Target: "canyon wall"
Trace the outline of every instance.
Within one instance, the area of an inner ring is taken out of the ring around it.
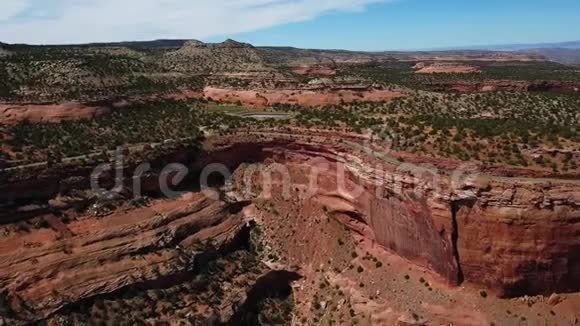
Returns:
[[[529,294],[549,294],[553,292],[570,292],[580,290],[580,194],[578,180],[559,180],[497,177],[480,174],[467,173],[458,181],[447,175],[433,176],[432,172],[406,164],[383,163],[364,153],[355,153],[341,144],[294,143],[267,143],[262,150],[271,154],[269,160],[281,163],[288,167],[293,180],[301,180],[318,166],[317,188],[313,197],[324,204],[330,213],[354,230],[372,239],[387,249],[435,272],[452,285],[458,285],[465,281],[487,287],[504,298]],[[343,187],[338,187],[341,179],[342,169],[346,176]],[[357,185],[363,187],[355,192]]]
[[[256,136],[247,133],[213,139],[213,148],[196,159],[194,155],[184,155],[182,162],[189,163],[191,173],[196,175],[210,163],[223,163],[232,171],[239,170],[234,175],[243,175],[248,162],[269,166],[278,163],[287,168],[291,179],[279,181],[287,186],[299,188],[310,194],[303,200],[314,200],[324,205],[329,214],[353,230],[373,240],[386,249],[430,270],[453,286],[468,282],[494,290],[500,296],[516,296],[528,294],[545,294],[580,290],[580,195],[578,180],[569,180],[496,177],[467,171],[457,178],[452,178],[449,171],[440,171],[437,175],[428,169],[390,159],[382,154],[354,147],[347,141],[337,141],[318,135],[278,134]],[[2,186],[9,193],[12,185],[18,191],[9,196],[14,204],[27,204],[49,200],[45,193],[32,191],[46,186],[45,180],[35,178]],[[236,178],[234,190],[245,189],[244,179]],[[7,266],[14,263],[15,257],[4,255],[2,259]],[[314,190],[308,186],[313,177],[316,181]],[[31,193],[43,193],[38,199],[30,197]],[[17,288],[11,281],[1,286]],[[12,215],[11,222],[19,217]],[[18,198],[17,193],[27,197]],[[58,188],[52,194],[57,196]]]
[[[23,236],[14,236],[0,240],[0,288],[3,297],[9,298],[10,309],[22,319],[35,320],[46,317],[66,306],[91,297],[110,293],[130,285],[158,282],[164,279],[177,279],[198,266],[211,255],[218,256],[233,246],[238,246],[239,238],[244,236],[245,221],[243,215],[232,205],[213,199],[206,192],[169,202],[160,202],[150,207],[137,209],[127,213],[120,212],[103,219],[82,219],[63,227],[69,230],[68,237],[49,229],[35,230]]]
[[[468,280],[490,286],[497,289],[502,296],[517,296],[526,294],[579,291],[580,280],[580,194],[578,182],[553,181],[535,182],[520,182],[516,180],[502,181],[489,181],[485,188],[476,188],[477,196],[469,202],[459,203],[454,207],[459,233],[458,248],[461,255],[461,266]]]

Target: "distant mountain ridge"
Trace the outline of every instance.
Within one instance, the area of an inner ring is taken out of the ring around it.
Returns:
[[[565,64],[580,64],[580,40],[576,41],[561,42],[549,43],[512,44],[492,45],[480,45],[474,46],[452,47],[434,49],[431,51],[492,51],[509,52],[525,54],[533,54],[543,56],[552,61]]]
[[[412,50],[391,50],[377,51],[330,49],[319,50],[315,49],[306,49],[312,51],[330,52],[373,53],[385,53],[389,52],[396,53],[438,52],[461,51],[467,52],[474,51],[520,51],[534,49],[580,49],[580,40],[576,41],[572,41],[556,43],[516,44],[484,45],[462,46],[456,46],[436,48],[428,48]],[[221,43],[208,43],[191,39],[156,39],[158,40],[136,41],[106,42],[48,45],[33,45],[16,43],[12,44],[4,43],[0,41],[0,47],[6,48],[15,47],[48,47],[52,48],[65,47],[111,47],[144,48],[181,48],[187,43],[209,44],[230,46],[233,45],[250,45],[229,39]],[[278,46],[257,46],[258,48],[273,49],[301,49],[301,48]]]
[[[477,45],[457,46],[453,46],[433,48],[426,48],[421,51],[520,51],[532,49],[552,49],[556,48],[561,49],[580,49],[580,40],[576,41],[559,42],[543,43],[529,43],[507,44],[497,44]]]
[[[535,49],[580,49],[580,40],[578,41],[574,41],[555,43],[548,43],[526,44],[516,44],[498,45],[486,48],[490,50],[503,51],[517,51]]]

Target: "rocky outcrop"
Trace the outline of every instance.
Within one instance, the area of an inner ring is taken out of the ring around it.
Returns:
[[[224,41],[225,42],[215,44],[216,47],[227,48],[254,48],[251,44],[247,43],[240,42],[230,39],[228,39]]]
[[[13,236],[0,241],[0,289],[15,314],[21,318],[32,320],[45,317],[67,305],[94,296],[110,293],[129,285],[163,281],[164,279],[177,278],[185,272],[189,272],[210,255],[220,255],[244,236],[244,218],[239,209],[218,200],[212,199],[215,195],[208,193],[198,193],[176,201],[160,202],[151,207],[139,209],[128,213],[119,212],[102,220],[92,219],[79,220],[67,226],[73,236],[63,238],[49,230],[35,230],[24,236]]]
[[[87,119],[102,115],[110,112],[110,108],[90,105],[74,102],[68,102],[70,103],[48,104],[4,104],[0,103],[0,124],[12,124],[24,121],[36,123],[41,122],[57,122],[70,120]]]
[[[258,49],[255,48],[249,44],[237,42],[232,40],[228,40],[222,43],[213,44],[209,43],[202,43],[198,41],[188,41],[178,50],[165,53],[163,59],[163,63],[166,68],[182,73],[208,74],[223,73],[248,72],[273,71],[273,69],[267,65]]]

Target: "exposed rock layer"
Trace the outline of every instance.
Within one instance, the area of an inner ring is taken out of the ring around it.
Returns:
[[[323,204],[336,219],[391,251],[433,271],[451,284],[457,285],[465,281],[488,287],[502,296],[574,291],[579,290],[580,278],[580,194],[577,181],[494,177],[467,172],[453,180],[446,171],[437,176],[427,169],[389,159],[382,154],[358,149],[352,145],[357,139],[339,143],[319,135],[276,134],[264,135],[242,135],[213,139],[214,149],[202,156],[191,170],[197,173],[209,163],[223,163],[232,171],[245,162],[283,163],[291,177],[284,185],[305,189],[311,197]],[[175,245],[190,249],[196,241],[191,239],[230,238],[239,230],[241,218],[229,216],[225,204],[205,199],[172,213],[162,210],[143,215],[133,223],[125,215],[123,226],[113,223],[117,217],[110,217],[89,227],[98,233],[88,233],[88,229],[72,226],[73,238],[57,241],[52,239],[39,247],[19,249],[22,245],[5,240],[0,261],[4,271],[0,278],[2,289],[31,303],[33,310],[42,314],[48,314],[65,304],[65,298],[46,303],[47,291],[55,289],[76,299],[114,290],[126,284],[128,269],[139,268],[141,277],[147,278],[153,265],[173,263],[177,257]],[[96,279],[104,260],[110,270],[119,269],[118,277]],[[126,259],[133,255],[149,257],[149,252],[163,252],[159,257],[151,260]],[[29,189],[40,189],[42,179],[28,181]],[[163,219],[170,214],[177,214],[176,219]],[[314,189],[305,186],[316,180]],[[78,281],[72,285],[71,274]],[[38,263],[31,263],[36,256]]]
[[[0,286],[4,295],[10,298],[13,310],[21,316],[27,316],[32,320],[48,316],[67,304],[95,296],[112,292],[129,285],[148,282],[170,277],[177,277],[208,255],[216,255],[235,243],[242,234],[245,224],[242,214],[236,214],[236,210],[224,203],[211,198],[213,194],[201,193],[175,201],[162,202],[149,208],[138,209],[129,213],[119,213],[100,220],[93,219],[81,220],[67,226],[72,236],[64,238],[49,230],[35,230],[23,237],[10,237],[0,242]],[[204,245],[211,242],[211,247]]]
[[[14,124],[22,121],[37,122],[55,122],[68,120],[87,119],[107,113],[111,110],[107,108],[83,104],[75,102],[52,104],[0,104],[0,124]]]
[[[428,170],[412,166],[379,161],[362,153],[355,154],[343,145],[315,144],[308,142],[277,142],[263,144],[262,154],[289,167],[291,174],[305,175],[303,167],[318,168],[318,188],[314,193],[327,207],[355,230],[373,239],[386,248],[443,276],[449,283],[457,285],[464,281],[486,286],[494,290],[501,296],[577,291],[580,283],[580,238],[580,194],[578,181],[514,178],[505,178],[466,173],[458,181],[444,174],[435,176]],[[339,188],[337,179],[344,167],[346,172],[345,187]],[[244,156],[233,148],[227,150],[233,159]],[[357,184],[363,186],[362,191],[354,193],[343,189],[356,189]]]
[[[292,104],[311,107],[357,102],[383,102],[402,96],[401,92],[381,89],[374,89],[368,85],[356,86],[339,86],[333,87],[319,87],[315,89],[306,88],[300,89],[272,89],[248,90],[208,87],[201,89],[184,89],[169,93],[160,95],[128,98],[103,105],[75,102],[69,102],[45,104],[0,103],[0,125],[7,125],[16,124],[24,121],[36,123],[70,121],[93,118],[110,112],[115,109],[121,109],[131,103],[140,102],[147,100],[166,99],[182,100],[193,99],[204,99],[227,103],[240,103],[246,106],[257,108],[265,108],[277,104]]]

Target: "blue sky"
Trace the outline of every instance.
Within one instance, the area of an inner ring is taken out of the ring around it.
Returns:
[[[580,40],[580,1],[575,0],[326,0],[83,0],[0,0],[0,41],[14,43],[77,43],[103,41],[144,40],[163,38],[193,38],[217,42],[229,37],[259,45],[284,45],[308,48],[338,48],[359,50],[426,49],[430,48],[522,43],[554,42]]]
[[[374,50],[395,49],[415,49],[460,46],[550,42],[580,40],[580,1],[576,0],[487,0],[483,1],[471,0],[400,0],[396,2],[370,5],[364,13],[334,13],[303,23],[274,27],[264,31],[242,34],[238,38],[256,44],[283,44],[311,48],[341,48]]]

